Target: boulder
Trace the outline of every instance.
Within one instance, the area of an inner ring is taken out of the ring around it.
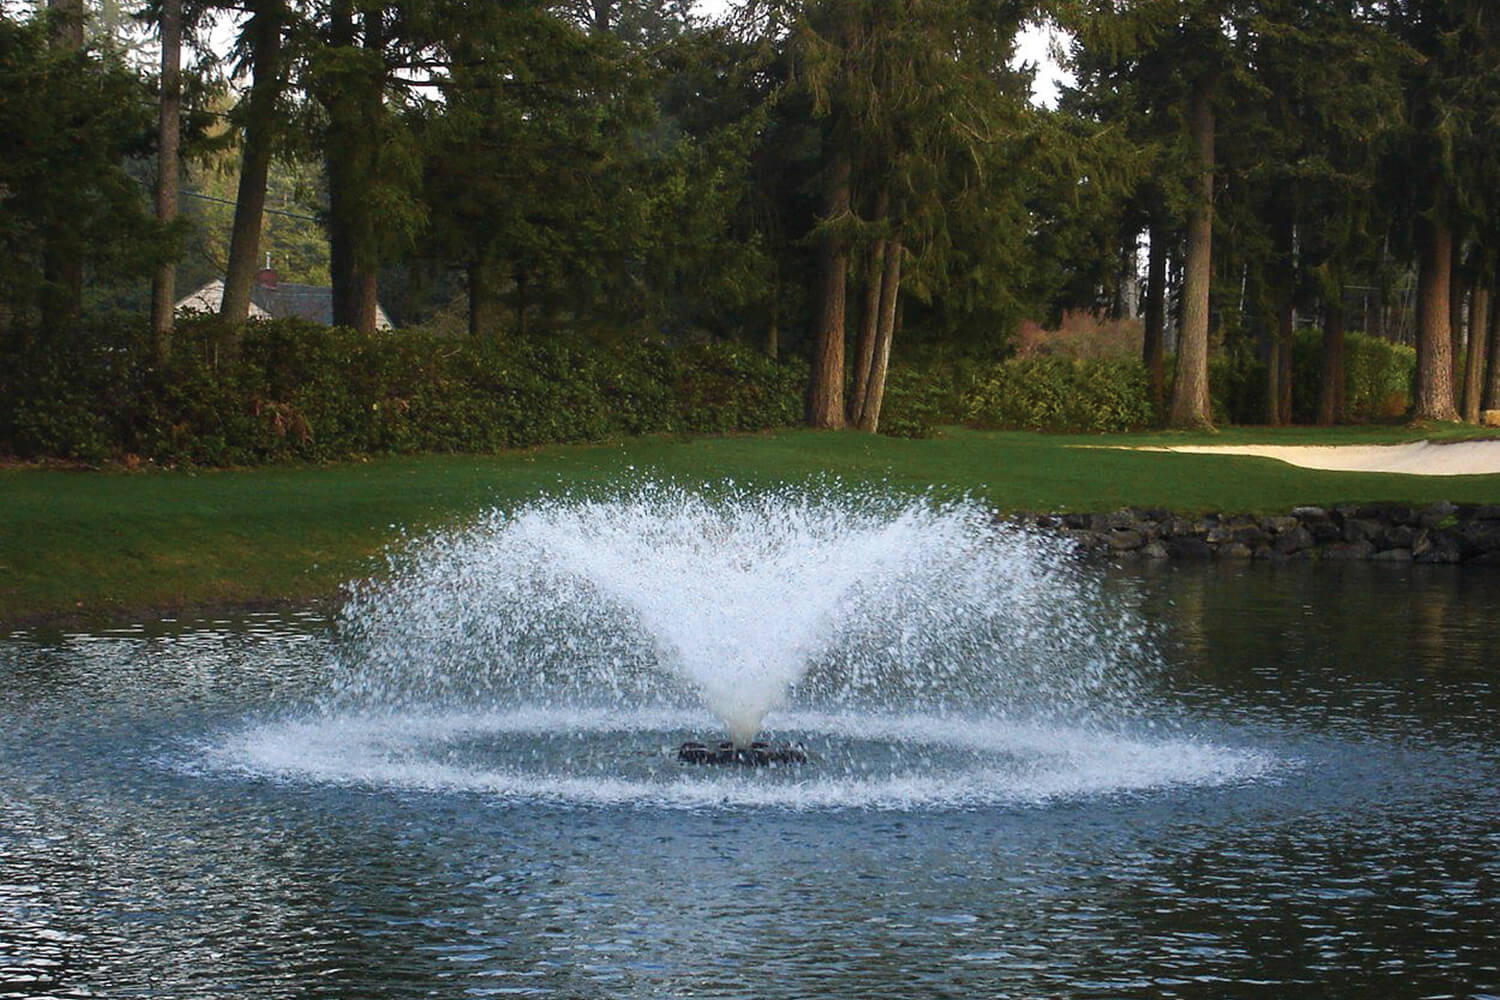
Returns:
[[[1190,560],[1208,560],[1214,557],[1213,549],[1203,537],[1196,535],[1175,536],[1166,541],[1166,549],[1171,558]]]
[[[1309,530],[1299,525],[1295,529],[1278,534],[1271,542],[1271,550],[1280,555],[1289,555],[1313,547],[1317,541]]]

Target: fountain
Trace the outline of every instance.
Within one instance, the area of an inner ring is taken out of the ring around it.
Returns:
[[[498,794],[592,800],[911,803],[1070,794],[1093,787],[1136,787],[1233,773],[1247,763],[1228,751],[1182,743],[1168,746],[1136,720],[1155,657],[1146,624],[1072,557],[1066,543],[1000,523],[979,503],[812,488],[754,491],[723,484],[702,491],[649,483],[604,498],[565,496],[485,515],[465,527],[410,540],[391,555],[388,574],[355,587],[340,620],[338,679],[316,718],[251,730],[233,752],[259,769],[331,780],[475,788]],[[747,768],[785,772],[757,785],[733,774]]]

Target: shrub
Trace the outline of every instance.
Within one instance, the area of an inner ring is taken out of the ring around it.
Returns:
[[[1144,428],[1153,422],[1147,371],[1138,361],[1104,360],[1073,361],[1059,357],[1009,361],[995,365],[969,393],[965,406],[965,420],[981,427],[1073,432],[1114,432]]]
[[[1413,348],[1356,332],[1348,332],[1345,341],[1345,398],[1343,412],[1337,417],[1340,423],[1359,423],[1400,417],[1409,410],[1415,374],[1415,352]],[[1267,423],[1267,370],[1264,362],[1250,355],[1216,355],[1211,361],[1210,381],[1216,421],[1243,424]],[[1308,424],[1316,422],[1322,364],[1322,333],[1318,329],[1297,330],[1293,344],[1292,418],[1295,423]]]
[[[1414,348],[1360,333],[1348,333],[1345,345],[1345,405],[1341,420],[1359,422],[1400,417],[1408,412],[1413,399],[1416,368],[1416,352]]]
[[[145,327],[137,322],[113,318],[82,325],[28,352],[0,356],[0,444],[20,455],[58,457],[92,462],[104,459],[115,451],[140,388],[140,371],[133,360],[141,354],[145,344]]]
[[[959,422],[952,401],[953,380],[950,372],[942,369],[919,370],[914,368],[900,367],[889,370],[882,400],[879,431],[889,436],[913,438],[928,438],[939,424]]]
[[[416,452],[477,452],[670,431],[727,432],[791,425],[800,419],[805,366],[780,364],[736,344],[680,348],[632,337],[606,345],[561,340],[470,341],[409,332],[368,335],[291,320],[248,324],[236,363],[217,363],[211,321],[182,324],[173,361],[159,371],[147,366],[145,330],[116,327],[73,338],[68,348],[19,359],[0,357],[0,449],[26,457],[54,456],[95,460],[132,453],[162,464],[232,465],[291,460],[330,460],[369,454]]]
[[[1140,356],[1144,325],[1140,319],[1110,319],[1092,311],[1072,309],[1063,312],[1055,329],[1049,330],[1030,320],[1023,321],[1016,332],[1016,357],[1026,360],[1039,357],[1054,356],[1085,360],[1109,358],[1119,360]]]
[[[1209,381],[1213,418],[1215,424],[1258,424],[1267,422],[1267,368],[1265,362],[1248,351],[1220,352],[1211,356],[1209,363]]]

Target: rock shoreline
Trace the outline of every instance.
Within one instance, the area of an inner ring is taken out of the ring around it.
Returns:
[[[1201,560],[1224,559],[1373,561],[1500,566],[1500,504],[1461,504],[1439,502],[1417,507],[1395,503],[1342,504],[1329,507],[1301,506],[1284,515],[1210,514],[1190,517],[1162,509],[1127,508],[1104,514],[1027,513],[1011,516],[1011,522],[1062,535],[1074,541],[1084,556],[1132,560]]]

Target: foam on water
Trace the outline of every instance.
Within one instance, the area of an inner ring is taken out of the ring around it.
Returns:
[[[320,712],[229,733],[207,751],[217,767],[242,773],[344,784],[472,791],[503,797],[610,803],[913,807],[1025,800],[1249,779],[1272,765],[1260,756],[1182,739],[1140,737],[1151,712],[1144,682],[1156,661],[1148,629],[1127,603],[1072,558],[1066,542],[1001,525],[979,504],[798,489],[756,493],[721,484],[706,492],[650,483],[605,499],[564,497],[488,514],[465,528],[414,541],[392,556],[389,575],[356,588],[340,620],[338,682]],[[724,733],[744,745],[769,724],[776,738],[806,742],[814,764],[756,772],[684,767],[670,753],[678,741]]]
[[[482,794],[501,800],[543,800],[596,805],[634,804],[668,808],[717,806],[848,807],[893,809],[1039,803],[1060,799],[1251,781],[1275,771],[1279,764],[1267,754],[1179,738],[1154,739],[1084,728],[918,715],[785,713],[789,733],[812,740],[813,765],[764,769],[687,768],[675,762],[671,739],[707,721],[701,713],[646,710],[610,713],[525,709],[507,713],[376,714],[290,720],[250,727],[218,738],[206,751],[214,769],[261,777],[359,787]],[[876,743],[901,748],[873,766],[855,757]],[[490,750],[476,756],[471,747],[477,744]],[[839,744],[854,750],[840,759]]]

